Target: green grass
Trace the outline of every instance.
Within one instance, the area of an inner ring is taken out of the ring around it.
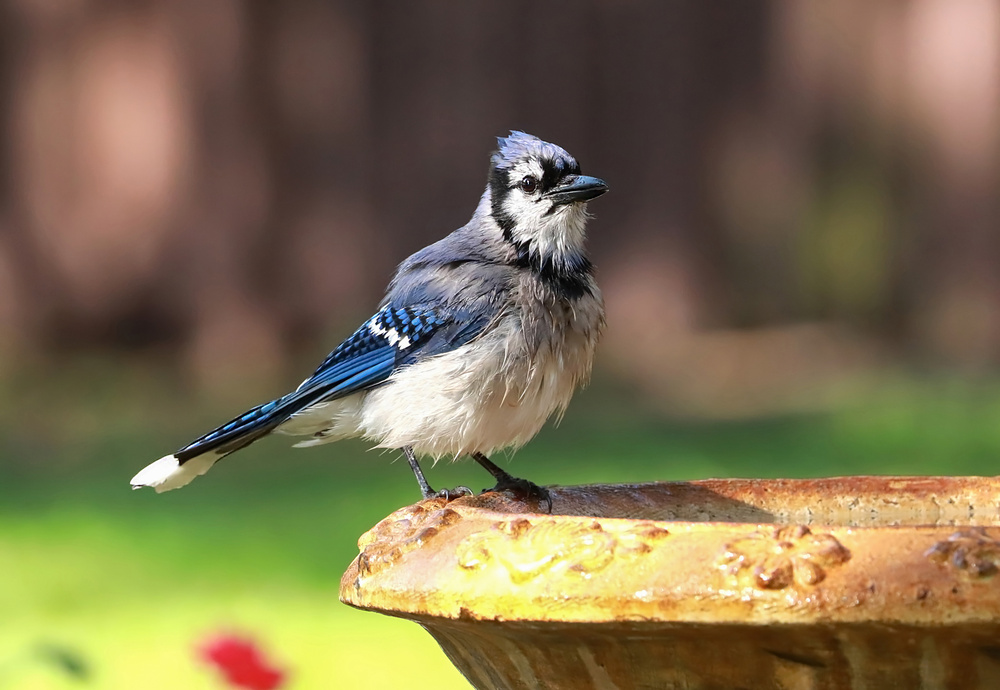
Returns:
[[[228,406],[196,402],[173,382],[142,372],[115,379],[104,366],[74,373],[73,382],[30,379],[11,382],[0,402],[0,544],[0,689],[82,687],[55,666],[37,662],[39,645],[58,645],[79,654],[91,672],[90,686],[104,688],[222,688],[222,682],[196,658],[195,646],[212,632],[234,630],[253,635],[292,676],[291,688],[468,688],[426,633],[413,623],[348,609],[336,599],[340,575],[356,554],[356,538],[391,511],[416,499],[416,488],[408,469],[393,453],[368,452],[360,442],[293,451],[285,438],[266,439],[225,462],[184,490],[160,495],[128,491],[127,480],[137,469],[236,409]],[[921,474],[996,474],[1000,458],[1000,384],[910,380],[873,386],[863,398],[835,412],[730,422],[663,419],[610,387],[595,387],[578,398],[560,428],[547,428],[508,465],[512,471],[541,483],[626,482],[718,476],[811,476],[874,473]],[[434,485],[486,485],[486,475],[471,462],[428,469]]]

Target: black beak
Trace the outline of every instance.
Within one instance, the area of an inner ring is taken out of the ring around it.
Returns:
[[[604,181],[594,177],[579,175],[565,177],[563,183],[547,192],[544,197],[551,200],[558,205],[581,201],[587,201],[597,197],[608,191],[608,186]]]

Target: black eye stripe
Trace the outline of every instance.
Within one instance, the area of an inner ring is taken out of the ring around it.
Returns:
[[[543,171],[542,186],[543,191],[547,191],[555,187],[568,175],[580,174],[580,165],[574,160],[567,160],[560,158],[558,159],[544,159],[542,162]]]

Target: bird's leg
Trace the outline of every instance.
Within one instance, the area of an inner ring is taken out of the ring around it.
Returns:
[[[491,492],[510,491],[522,497],[537,499],[546,503],[548,508],[547,512],[552,513],[552,503],[551,496],[548,490],[528,480],[514,477],[494,463],[482,453],[477,452],[472,454],[473,458],[496,479],[496,486],[483,491]]]
[[[467,487],[459,486],[452,490],[444,489],[440,491],[434,491],[427,481],[411,446],[404,446],[402,450],[419,485],[423,499],[438,498],[443,498],[450,500],[465,495],[471,495],[474,493]]]
[[[419,485],[423,498],[426,499],[434,497],[436,493],[430,486],[426,479],[412,448],[408,446],[404,446],[402,450]]]

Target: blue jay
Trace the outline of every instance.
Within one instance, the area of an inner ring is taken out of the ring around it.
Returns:
[[[579,163],[566,150],[522,132],[512,131],[492,156],[487,186],[469,223],[401,263],[376,314],[338,346],[295,391],[256,407],[142,469],[131,481],[133,489],[148,486],[160,492],[184,486],[222,458],[272,432],[309,437],[295,446],[311,446],[360,435],[384,448],[402,449],[425,497],[450,494],[431,490],[416,457],[471,456],[496,478],[494,491],[511,490],[548,501],[548,492],[528,481],[515,478],[487,458],[496,450],[519,447],[532,438],[551,415],[563,413],[575,389],[589,378],[594,350],[605,323],[603,301],[585,251],[586,203],[609,189],[603,180],[581,174]]]

